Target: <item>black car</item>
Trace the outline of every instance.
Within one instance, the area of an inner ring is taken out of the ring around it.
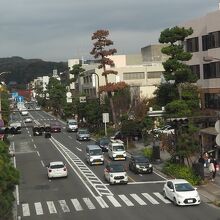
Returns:
[[[104,137],[99,139],[96,141],[96,144],[101,148],[103,152],[108,152],[108,144],[110,143],[110,139],[108,137]]]
[[[144,156],[140,155],[132,155],[129,162],[129,169],[135,173],[137,174],[140,173],[152,173],[153,171],[153,167],[149,160],[149,159]]]

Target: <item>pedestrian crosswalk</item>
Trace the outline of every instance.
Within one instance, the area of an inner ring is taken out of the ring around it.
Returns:
[[[78,212],[86,210],[94,210],[102,208],[116,208],[125,207],[144,206],[151,205],[168,204],[172,202],[164,198],[160,192],[153,192],[151,196],[149,193],[144,193],[136,194],[134,193],[126,195],[123,194],[115,195],[100,196],[88,198],[89,197],[79,198],[73,198],[66,200],[62,199],[57,201],[44,201],[32,203],[22,203],[18,209],[20,213],[21,217],[30,217],[34,215],[41,216],[39,215],[49,214],[49,215],[61,213],[65,214],[66,213]]]

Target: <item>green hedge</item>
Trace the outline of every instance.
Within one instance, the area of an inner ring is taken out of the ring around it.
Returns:
[[[153,150],[152,147],[145,147],[142,151],[143,155],[148,158],[151,159],[152,159],[153,154]]]
[[[197,176],[193,171],[191,167],[188,167],[184,165],[169,163],[171,162],[166,162],[164,166],[162,171],[166,174],[175,178],[178,178],[185,179],[193,185],[198,185],[200,184],[202,180],[201,177]]]

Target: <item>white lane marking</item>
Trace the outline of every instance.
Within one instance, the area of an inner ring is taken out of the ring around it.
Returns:
[[[167,204],[171,203],[171,202],[163,197],[160,193],[156,192],[152,193],[165,203]]]
[[[124,195],[118,195],[127,206],[134,206],[134,204]]]
[[[68,136],[68,138],[73,139],[71,136]]]
[[[75,148],[79,151],[81,151],[83,150],[77,147]]]
[[[34,143],[34,147],[36,150],[37,147]]]
[[[136,194],[129,194],[141,205],[148,205]]]
[[[45,166],[45,165],[43,161],[41,159],[41,163],[44,168]]]
[[[50,213],[51,214],[57,213],[57,211],[53,202],[54,201],[47,201],[47,205]]]
[[[74,207],[76,210],[77,211],[82,211],[83,209],[81,205],[77,199],[71,199],[71,203],[72,202]]]
[[[165,183],[166,181],[167,180],[163,180],[159,181],[153,181],[139,182],[128,182],[129,185],[133,185],[144,184],[150,184],[161,183]]]
[[[17,188],[15,188],[16,192],[16,200],[18,206],[20,204],[19,197],[19,189],[18,185],[14,186]],[[13,163],[15,168],[16,168],[16,159],[14,155],[13,159]],[[13,141],[12,143],[12,148],[15,153],[15,146]]]
[[[65,212],[70,212],[70,210],[65,200],[60,200],[58,201],[64,213]]]
[[[36,151],[39,157],[40,157],[40,155],[39,151]]]
[[[95,207],[89,198],[83,198],[83,199],[85,203],[89,209],[95,209]]]
[[[30,211],[29,206],[26,202],[25,204],[22,204],[22,206],[23,216],[30,216]]]
[[[43,211],[42,206],[40,202],[36,202],[35,204],[34,202],[35,207],[36,215],[43,215]]]
[[[102,197],[100,196],[99,196],[95,197],[95,198],[99,204],[102,208],[109,208],[109,207]]]
[[[113,197],[115,196],[107,196],[107,197],[112,204],[116,207],[121,207],[120,203]]]
[[[154,198],[147,193],[142,193],[143,196],[147,199],[153,204],[159,204],[159,202],[154,199]]]

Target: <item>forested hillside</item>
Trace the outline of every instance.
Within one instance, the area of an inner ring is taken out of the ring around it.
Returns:
[[[5,81],[7,83],[11,81],[15,81],[19,84],[25,84],[38,77],[38,76],[51,75],[52,75],[54,69],[58,69],[58,72],[62,72],[69,69],[68,68],[67,62],[52,62],[44,61],[40,59],[26,59],[19,57],[11,57],[9,58],[0,58],[0,72],[10,71],[12,73],[2,75],[1,79],[3,78]]]

